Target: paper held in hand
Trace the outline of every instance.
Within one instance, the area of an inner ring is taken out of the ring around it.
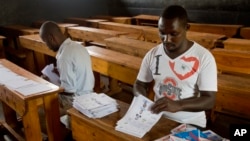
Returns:
[[[153,114],[149,109],[149,108],[153,102],[147,98],[141,95],[137,95],[139,96],[134,97],[132,103],[129,108],[127,112],[123,118],[117,122],[117,126],[115,128],[116,130],[135,136],[141,138],[149,131],[150,131],[152,127],[156,124],[161,117],[162,114]]]
[[[51,65],[48,65],[41,71],[43,75],[47,76],[49,78],[50,82],[58,86],[60,86],[60,80],[58,74],[57,75],[54,71],[53,73],[54,68],[54,64],[49,64]]]

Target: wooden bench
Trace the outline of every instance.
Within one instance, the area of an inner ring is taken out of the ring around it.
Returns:
[[[142,14],[135,16],[132,18],[136,20],[136,24],[138,25],[142,25],[151,26],[158,27],[158,21],[160,17],[156,15],[149,15]]]
[[[3,45],[4,47],[3,42],[5,38],[5,37],[0,35],[0,58],[4,58],[5,56],[4,48]]]
[[[229,73],[241,75],[241,74],[244,75],[248,76],[250,73],[250,62],[249,64],[250,56],[250,52],[241,51],[231,50],[219,48],[214,48],[216,49],[212,49],[211,52],[214,56],[215,58],[218,70],[223,73]]]
[[[104,19],[105,19],[112,22],[126,24],[132,24],[132,17],[117,16],[102,15],[96,15],[91,18]]]
[[[214,111],[215,112],[212,117],[214,121],[215,119],[217,114],[215,113],[221,113],[246,119],[250,120],[250,113],[249,111],[250,107],[249,103],[250,99],[250,79],[245,77],[223,74],[218,74],[218,91],[216,95],[216,101]]]
[[[142,30],[147,27],[143,26],[135,25],[124,24],[111,22],[102,22],[100,23],[99,24],[99,28],[104,29],[119,31],[123,32],[127,32],[128,34],[125,35],[126,37],[136,39],[141,39],[142,35]]]
[[[250,27],[243,27],[241,28],[240,29],[240,35],[241,37],[246,39],[250,39]]]
[[[72,23],[59,23],[61,22],[57,23],[57,24],[61,30],[66,36],[67,34],[67,28],[70,27],[78,26],[78,24]],[[46,20],[40,20],[32,22],[32,25],[31,26],[35,28],[38,28],[38,30],[41,26],[45,21]]]
[[[17,113],[22,119],[24,131],[25,139],[21,140],[32,141],[42,141],[41,127],[40,126],[38,111],[38,106],[43,105],[44,110],[46,114],[45,116],[46,122],[47,134],[50,141],[62,141],[61,135],[59,110],[58,93],[64,91],[56,85],[50,83],[39,77],[29,72],[9,61],[5,59],[0,59],[0,64],[9,69],[15,73],[19,75],[42,84],[45,84],[52,89],[47,91],[46,91],[29,95],[24,95],[20,93],[13,89],[7,87],[3,85],[0,85],[0,100],[2,103],[3,109],[3,113],[6,123],[10,126],[5,126],[8,127],[15,128],[18,123],[17,118]]]
[[[119,111],[116,112],[102,118],[97,119],[89,118],[86,116],[82,114],[74,108],[68,110],[68,113],[70,117],[70,119],[72,130],[73,139],[79,141],[83,140],[94,141],[100,141],[104,140],[113,141],[152,141],[168,134],[170,134],[170,130],[176,127],[181,124],[176,122],[163,117],[162,117],[144,137],[140,138],[135,137],[131,135],[120,132],[115,130],[115,126],[118,120],[119,120],[124,116],[127,111],[129,107],[129,104],[119,101],[116,102],[119,104]]]
[[[64,18],[64,22],[70,23],[74,23],[79,25],[80,26],[84,26],[97,28],[100,21],[101,22],[105,22],[108,20],[102,19],[92,19],[82,18],[74,17],[70,17],[65,19]]]
[[[195,23],[189,23],[190,25],[190,29],[189,29],[190,31],[203,32],[208,33],[221,34],[225,35],[229,38],[235,36],[239,31],[242,26],[243,28],[243,25],[236,25],[220,24],[211,24]]]
[[[139,40],[131,39],[128,38],[112,37],[113,38],[109,38],[105,39],[106,44],[106,48],[110,49],[124,53],[135,56],[141,57],[143,58],[148,51],[158,45],[155,43],[147,42]]]
[[[187,38],[190,40],[196,41],[198,43],[208,49],[214,48],[214,47],[218,46],[222,46],[222,41],[227,38],[226,37],[225,35],[220,34],[204,33],[191,31],[187,31]],[[161,43],[161,40],[159,36],[159,29],[157,28],[153,28],[153,27],[151,28],[144,28],[143,31],[143,37],[145,41],[147,41],[157,43]]]
[[[98,43],[102,45],[102,46],[106,46],[105,45],[104,39],[112,37],[119,37],[119,36],[127,34],[126,32],[117,31],[104,29],[100,29],[80,26],[78,27],[69,27],[68,30],[69,35],[73,38],[76,39],[81,40],[79,41],[89,42],[93,41]]]
[[[233,38],[230,38],[226,39],[224,42],[223,40],[224,48],[226,49],[235,50],[246,51],[250,52],[250,39],[243,39]]]

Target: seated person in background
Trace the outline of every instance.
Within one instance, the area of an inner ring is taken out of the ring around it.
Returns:
[[[60,108],[61,115],[66,115],[67,110],[72,107],[73,97],[93,92],[94,84],[95,79],[93,74],[91,60],[90,56],[87,50],[80,44],[66,37],[61,31],[58,25],[54,22],[50,21],[45,21],[42,25],[40,29],[40,36],[41,38],[51,50],[57,52],[56,56],[56,60],[57,68],[60,80],[61,87],[64,88],[64,92],[59,94]]]
[[[154,80],[154,91],[155,95],[154,99],[155,103],[151,106],[151,111],[156,114],[162,112],[168,118],[178,122],[196,125],[202,127],[206,127],[206,116],[204,110],[211,109],[214,105],[217,88],[217,69],[215,59],[209,51],[200,45],[193,41],[188,40],[186,37],[186,33],[189,28],[187,12],[183,7],[177,5],[173,5],[165,8],[158,22],[159,33],[162,43],[150,50],[145,56],[142,62],[140,70],[133,88],[134,94],[135,96],[141,94],[147,96],[148,94],[149,84]]]

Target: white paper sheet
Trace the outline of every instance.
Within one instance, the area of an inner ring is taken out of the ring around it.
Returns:
[[[60,81],[59,76],[55,73],[53,72],[54,68],[54,65],[53,64],[49,64],[51,65],[47,65],[41,72],[43,72],[41,73],[47,76],[50,80],[50,82],[58,86],[60,86]]]

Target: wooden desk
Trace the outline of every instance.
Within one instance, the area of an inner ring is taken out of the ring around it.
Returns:
[[[235,25],[219,24],[211,24],[195,23],[189,23],[190,25],[190,29],[189,29],[190,31],[203,32],[208,33],[221,34],[225,35],[229,38],[235,36],[238,31],[242,27],[244,26],[242,25]]]
[[[75,23],[79,25],[80,26],[84,26],[97,28],[98,27],[98,23],[100,22],[104,22],[109,20],[103,19],[94,19],[80,18],[74,17],[70,17],[65,19],[64,18],[64,22],[73,23]]]
[[[97,42],[103,44],[105,44],[104,39],[112,37],[119,37],[119,36],[127,34],[126,32],[116,31],[104,29],[100,29],[96,28],[84,27],[81,26],[77,27],[70,27],[68,28],[68,32],[71,37],[76,39],[80,39],[82,41],[88,42],[92,41]]]
[[[131,55],[136,56],[143,58],[148,51],[158,45],[155,43],[147,42],[139,40],[131,39],[127,38],[115,37],[111,37],[113,38],[109,38],[105,39],[106,44],[106,48],[117,51]]]
[[[121,119],[125,114],[127,111],[129,107],[129,105],[123,102],[119,101],[117,101],[120,107],[119,111],[99,119],[95,119],[89,118],[86,116],[82,114],[75,109],[73,108],[68,110],[68,113],[71,118],[71,122],[73,138],[77,141],[81,141],[85,140],[92,141],[105,141],[103,140],[112,141],[152,141],[168,134],[169,134],[171,129],[179,125],[180,124],[162,117],[150,131],[142,138],[138,138],[122,132],[116,131],[115,128],[117,121]]]
[[[62,140],[61,137],[61,132],[59,128],[60,126],[59,108],[58,99],[58,92],[63,91],[58,86],[54,85],[35,75],[25,70],[5,59],[0,59],[0,64],[11,70],[15,73],[22,76],[35,81],[46,84],[51,88],[51,90],[44,92],[34,94],[27,96],[21,94],[12,89],[6,87],[0,84],[0,99],[2,102],[5,120],[11,126],[15,125],[17,121],[16,117],[16,113],[22,117],[22,121],[23,123],[25,136],[27,141],[42,141],[41,131],[38,113],[38,107],[36,106],[43,104],[46,115],[46,122],[48,137],[50,141],[58,141]]]
[[[226,49],[235,50],[246,51],[250,52],[250,39],[243,39],[233,38],[230,38],[226,39],[224,42],[223,40],[224,48]]]
[[[214,48],[214,47],[218,46],[222,46],[222,40],[223,40],[227,37],[224,35],[220,34],[204,33],[191,31],[187,31],[187,38],[190,40],[196,41],[198,43],[208,49]],[[143,31],[143,36],[145,41],[147,41],[157,43],[161,43],[161,40],[159,36],[159,29],[157,28],[153,28],[153,27],[151,28],[144,28]]]
[[[158,27],[158,21],[160,17],[155,15],[148,15],[143,14],[135,16],[132,18],[136,20],[136,24],[139,25],[146,25],[151,26]]]
[[[39,29],[33,28],[28,26],[20,25],[8,25],[0,27],[0,31],[4,36],[9,37],[17,37],[21,35],[22,35],[38,34],[39,33]]]
[[[4,58],[5,56],[3,44],[3,42],[5,38],[5,37],[0,35],[0,58]]]
[[[99,24],[99,28],[104,29],[119,31],[123,32],[127,32],[128,34],[125,35],[126,37],[136,39],[141,39],[142,35],[142,31],[145,27],[146,28],[148,27],[146,26],[133,25],[125,24],[110,22],[102,22],[100,23]]]
[[[240,35],[241,37],[246,39],[250,39],[250,27],[243,27],[241,28],[240,29]]]

